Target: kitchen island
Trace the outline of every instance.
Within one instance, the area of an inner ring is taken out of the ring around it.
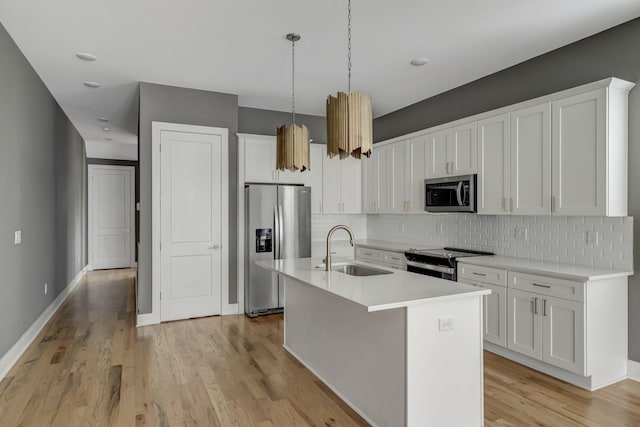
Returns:
[[[391,273],[364,277],[324,270],[319,259],[306,258],[257,262],[259,266],[278,273],[285,278],[284,347],[373,426],[481,426],[483,422],[482,296],[491,291],[472,286],[359,262],[348,262],[387,271]]]

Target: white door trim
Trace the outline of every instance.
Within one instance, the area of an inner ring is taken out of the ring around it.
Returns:
[[[135,168],[132,166],[108,165],[88,164],[88,209],[87,207],[88,214],[88,242],[88,253],[87,270],[92,272],[93,268],[92,262],[93,260],[93,230],[92,226],[93,222],[93,184],[93,173],[97,170],[129,170],[131,175],[130,184],[131,188],[130,195],[130,204],[131,208],[130,217],[131,230],[130,255],[130,263],[129,267],[136,267],[135,254],[136,231],[135,216]]]
[[[160,190],[161,166],[160,148],[161,134],[165,131],[212,134],[221,136],[223,142],[222,147],[221,171],[222,181],[221,185],[222,213],[221,219],[222,227],[222,256],[221,263],[222,267],[221,276],[221,314],[237,314],[237,304],[229,304],[229,233],[228,226],[229,200],[228,149],[229,141],[227,128],[201,126],[153,121],[152,126],[152,236],[151,242],[152,250],[152,286],[151,290],[152,300],[152,312],[144,316],[144,324],[155,324],[160,323],[161,260],[160,245],[161,240],[160,203]]]

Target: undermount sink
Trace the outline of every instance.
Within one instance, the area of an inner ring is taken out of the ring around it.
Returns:
[[[384,270],[369,267],[357,264],[345,263],[347,264],[337,264],[332,266],[331,270],[354,276],[371,276],[388,274],[392,274],[392,272]]]

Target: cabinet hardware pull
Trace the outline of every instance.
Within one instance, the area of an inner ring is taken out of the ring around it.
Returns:
[[[513,204],[513,198],[510,198],[510,212],[513,212],[514,211]]]
[[[538,297],[535,297],[533,298],[534,314],[538,315]]]
[[[473,275],[481,276],[486,277],[487,275],[488,274],[473,272]]]
[[[547,317],[546,316],[548,315],[547,310],[547,300],[545,299],[543,299],[543,316]]]
[[[508,212],[506,199],[504,196],[502,199],[502,207],[504,211]]]
[[[554,212],[556,211],[556,200],[555,196],[552,196],[551,201],[551,211]]]
[[[532,283],[533,286],[545,288],[551,288],[551,286],[549,285],[543,285],[535,283]]]

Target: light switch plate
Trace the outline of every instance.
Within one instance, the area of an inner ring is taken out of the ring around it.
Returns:
[[[599,242],[599,235],[598,231],[588,231],[586,232],[586,236],[587,244],[590,245],[597,246]]]
[[[528,239],[528,229],[523,227],[517,227],[515,230],[515,239],[519,241],[527,241]]]
[[[442,318],[444,319],[439,319],[439,331],[441,332],[445,331],[454,330],[455,328],[455,319],[453,318]]]
[[[14,234],[14,244],[16,245],[21,244],[22,240],[22,232],[21,230],[17,230]]]

